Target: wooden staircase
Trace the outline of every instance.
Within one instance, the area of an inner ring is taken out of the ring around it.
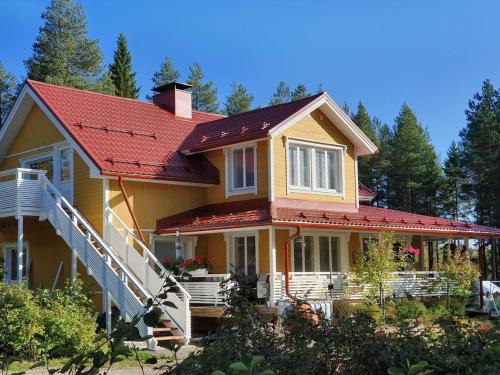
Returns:
[[[171,326],[171,321],[166,319],[162,319],[164,320],[160,320],[159,325],[153,329],[153,336],[159,343],[167,341],[172,342],[180,342],[183,340],[184,336],[177,334],[178,328]]]

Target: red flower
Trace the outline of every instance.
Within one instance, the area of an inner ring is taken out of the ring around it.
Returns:
[[[406,251],[409,253],[414,255],[415,256],[419,256],[421,251],[419,248],[414,248],[413,246],[409,245],[408,247],[407,245]]]
[[[168,256],[164,256],[161,262],[161,263],[165,264],[169,264],[170,262],[170,258]]]
[[[198,265],[200,265],[202,262],[200,257],[199,256],[195,256],[195,263]]]

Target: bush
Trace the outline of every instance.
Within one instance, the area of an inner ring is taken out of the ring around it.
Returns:
[[[395,302],[395,314],[397,318],[404,320],[413,320],[426,314],[427,310],[424,305],[420,302],[414,299],[400,299]]]
[[[39,339],[44,342],[47,351],[56,352],[59,356],[70,355],[74,353],[85,353],[93,349],[97,338],[97,324],[92,312],[92,303],[85,294],[82,289],[82,282],[77,278],[73,286],[67,285],[64,290],[57,290],[53,292],[49,290],[40,290],[36,292],[36,298],[38,303],[42,309],[41,322],[44,328],[44,334]]]
[[[22,283],[12,284],[0,282],[0,351],[3,356],[11,356],[34,357],[36,354],[37,344],[36,335],[43,333],[43,326],[41,322],[41,310],[37,304],[31,292]]]

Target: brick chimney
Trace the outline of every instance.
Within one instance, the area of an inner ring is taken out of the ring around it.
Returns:
[[[192,100],[191,87],[193,86],[183,83],[174,82],[158,87],[151,89],[158,94],[153,96],[153,103],[166,109],[177,116],[192,119]]]

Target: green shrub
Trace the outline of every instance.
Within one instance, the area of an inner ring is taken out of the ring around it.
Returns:
[[[425,308],[424,304],[414,299],[400,299],[395,302],[395,314],[397,318],[404,320],[413,320],[424,315],[427,309]]]
[[[33,357],[36,353],[37,344],[36,335],[43,333],[43,326],[41,323],[41,311],[34,298],[32,292],[27,289],[23,283],[13,284],[0,282],[0,351],[4,356],[15,355],[25,357]]]
[[[97,338],[97,324],[92,312],[92,303],[82,290],[82,282],[77,278],[73,286],[67,285],[64,290],[57,290],[53,292],[49,290],[40,290],[36,292],[36,299],[42,310],[41,317],[41,323],[44,328],[44,333],[40,340],[44,342],[44,347],[49,351],[56,352],[60,356],[72,354],[76,352],[81,353],[85,353],[93,349]]]

